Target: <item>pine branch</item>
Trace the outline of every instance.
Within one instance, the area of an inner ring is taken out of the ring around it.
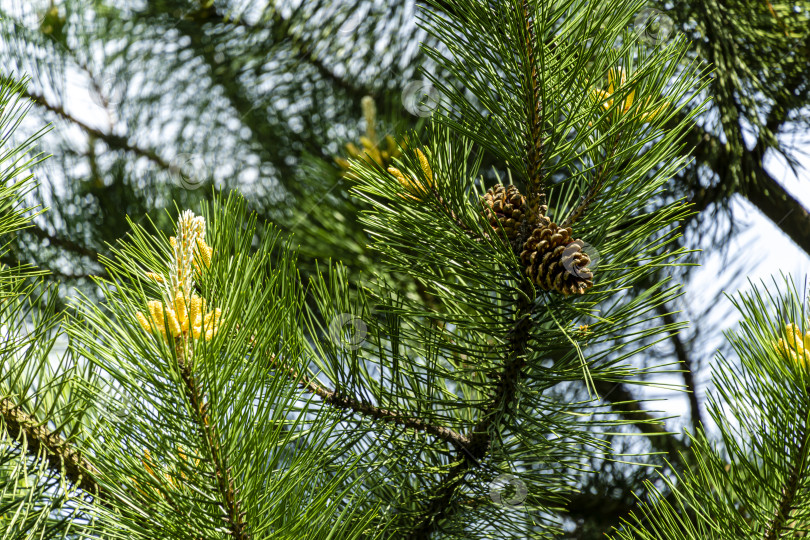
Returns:
[[[294,192],[298,182],[291,181],[296,177],[294,169],[283,160],[275,159],[278,148],[279,125],[274,125],[267,121],[267,108],[257,103],[255,98],[250,96],[247,87],[240,81],[239,74],[230,71],[216,78],[215,82],[222,90],[223,94],[238,115],[240,121],[250,127],[250,132],[260,151],[264,154],[263,159],[273,162],[280,172],[277,177],[286,189]],[[191,51],[209,66],[212,78],[223,71],[216,57],[217,52],[212,41],[199,26],[188,21],[180,21],[176,27],[189,41]],[[292,130],[286,129],[283,133],[301,147],[316,156],[327,159],[322,149]],[[221,64],[227,65],[228,61]]]
[[[532,304],[529,299],[531,291],[523,290],[519,297],[516,308],[516,322],[509,336],[508,343],[508,353],[489,404],[469,436],[470,444],[457,453],[457,463],[450,469],[434,492],[438,493],[431,503],[422,522],[415,529],[412,537],[416,539],[428,539],[443,518],[447,517],[450,511],[452,498],[472,467],[479,465],[490,449],[492,434],[504,416],[509,414],[517,391],[517,387],[523,377],[521,370],[525,363],[530,335]]]
[[[129,143],[125,137],[105,132],[92,127],[65,111],[63,107],[49,102],[42,95],[27,91],[22,94],[30,98],[39,106],[56,114],[61,118],[77,126],[88,134],[101,140],[108,146],[113,149],[127,152],[147,159],[165,171],[174,171],[174,167],[154,150]],[[31,223],[30,231],[35,235],[41,238],[50,240],[53,244],[75,252],[98,261],[99,255],[97,251],[66,238],[51,235],[36,225]],[[262,215],[261,213],[246,203],[247,210]],[[222,192],[214,186],[214,193],[218,196],[222,196]]]
[[[575,223],[587,210],[601,190],[607,175],[607,164],[613,159],[619,139],[618,133],[612,137],[611,147],[607,157],[604,161],[600,163],[596,176],[586,192],[581,198],[578,204],[565,219],[561,225],[563,228],[568,227]]]
[[[226,514],[222,519],[227,522],[231,536],[239,540],[250,540],[251,536],[243,520],[245,515],[240,509],[241,505],[231,474],[231,468],[228,464],[227,457],[222,450],[218,428],[215,422],[208,413],[208,404],[198,383],[192,371],[191,363],[185,361],[185,356],[182,339],[178,339],[175,349],[180,373],[185,385],[185,393],[190,402],[195,420],[201,437],[211,454],[218,488]]]
[[[537,66],[537,58],[535,48],[537,42],[534,29],[534,21],[530,14],[527,0],[523,0],[521,4],[521,14],[525,25],[524,30],[525,62],[523,78],[523,88],[526,93],[527,108],[526,113],[528,141],[526,151],[526,160],[529,214],[522,225],[521,230],[524,241],[539,218],[541,206],[545,203],[543,164],[543,141],[544,111],[541,96],[541,85],[538,79]]]
[[[92,495],[98,496],[104,492],[92,475],[95,469],[87,460],[65,440],[58,433],[50,431],[45,425],[32,416],[24,412],[9,398],[2,398],[0,402],[0,413],[6,426],[6,430],[10,438],[16,440],[23,436],[28,453],[32,456],[38,456],[42,450],[47,454],[47,461],[49,469],[59,475],[63,475],[70,483]]]
[[[788,518],[798,492],[800,481],[805,475],[805,469],[810,448],[810,435],[807,431],[808,422],[810,422],[810,418],[805,414],[805,418],[804,431],[798,435],[802,438],[802,442],[797,452],[797,458],[791,469],[783,490],[782,496],[780,500],[775,514],[768,526],[763,540],[776,540],[782,537],[782,533],[785,523]]]
[[[743,139],[740,120],[743,116],[741,105],[735,95],[736,88],[734,83],[738,80],[738,72],[735,60],[737,56],[736,45],[726,31],[727,26],[725,21],[729,14],[713,0],[701,0],[698,4],[703,13],[703,20],[705,24],[705,36],[708,40],[707,54],[709,62],[716,66],[713,82],[710,87],[719,111],[719,120],[727,141],[725,147],[730,150],[728,165],[731,172],[739,166],[741,154],[745,152],[746,146]],[[732,173],[731,180],[736,183],[737,178]]]
[[[357,104],[363,96],[371,94],[371,90],[361,86],[335,74],[331,69],[322,62],[316,53],[316,47],[303,38],[291,32],[290,20],[284,19],[278,11],[273,8],[271,18],[272,26],[254,26],[241,19],[232,19],[221,13],[214,4],[184,16],[184,19],[197,23],[203,32],[202,24],[214,23],[232,27],[240,27],[248,31],[254,31],[258,29],[268,31],[272,30],[279,41],[289,40],[296,52],[296,57],[301,61],[314,67],[323,78],[353,97]]]
[[[806,83],[807,77],[805,70],[797,68],[787,80],[779,95],[774,101],[763,125],[757,142],[751,153],[761,157],[773,141],[788,119],[790,111],[799,108],[805,104],[797,92]],[[804,54],[806,58],[810,56],[810,32],[804,46]],[[806,88],[805,95],[810,90]]]
[[[807,398],[806,363],[796,354],[807,354],[805,350],[786,347],[778,351],[774,339],[782,329],[793,331],[789,324],[780,320],[786,313],[805,313],[806,297],[786,278],[789,291],[783,295],[752,291],[731,299],[741,316],[740,328],[728,337],[737,357],[732,360],[718,353],[713,371],[715,393],[708,410],[720,435],[710,437],[702,427],[692,436],[687,460],[696,465],[663,480],[674,497],[664,497],[658,488],[647,486],[652,495],[616,534],[625,540],[671,538],[686,539],[714,537],[775,539],[803,537],[807,530],[807,504],[804,489],[810,446],[810,411]],[[781,286],[775,278],[766,291]]]
[[[38,225],[32,223],[23,230],[32,234],[38,238],[49,241],[49,244],[61,248],[71,251],[80,255],[88,257],[95,261],[99,261],[99,256],[98,252],[90,248],[66,238],[59,236],[50,234]]]
[[[45,97],[33,92],[27,91],[22,94],[33,100],[39,106],[54,113],[61,118],[68,121],[81,129],[89,135],[91,135],[105,142],[110,148],[125,151],[147,159],[165,170],[171,170],[172,168],[170,164],[162,158],[153,150],[136,146],[128,142],[126,137],[105,132],[90,126],[81,120],[70,115],[62,106],[50,103]]]
[[[746,152],[744,162],[745,166],[752,181],[742,184],[734,184],[729,165],[732,161],[731,150],[712,135],[695,125],[692,130],[691,141],[699,141],[692,154],[700,164],[706,165],[718,176],[719,182],[715,188],[698,188],[695,192],[703,194],[700,206],[704,207],[722,197],[727,197],[736,192],[745,197],[789,237],[806,253],[810,254],[810,212],[792,195],[765,169],[761,159],[757,159],[751,152]]]
[[[769,133],[777,133],[787,118],[791,106],[802,104],[793,93],[802,83],[802,72],[793,74],[786,82],[784,90],[771,108],[756,145],[752,150],[748,150],[742,139],[738,120],[741,114],[734,92],[735,70],[729,67],[736,58],[733,42],[729,42],[721,22],[723,18],[715,2],[701,2],[701,6],[706,10],[706,36],[712,45],[709,49],[710,60],[720,67],[713,92],[718,98],[724,132],[730,142],[725,144],[716,136],[695,124],[691,128],[688,140],[692,144],[684,150],[693,155],[698,163],[706,165],[716,174],[724,188],[716,191],[720,197],[727,197],[736,192],[744,196],[778,227],[782,229],[801,249],[810,255],[810,213],[796,198],[792,196],[764,169],[762,158],[768,144],[767,138]],[[741,165],[742,181],[738,181],[734,170],[735,164]],[[810,43],[805,43],[805,49],[810,49]]]
[[[95,277],[107,278],[108,276],[107,272],[89,273],[85,273],[79,274],[64,272],[58,269],[54,269],[48,268],[47,274],[67,280],[89,279]],[[6,255],[0,256],[0,263],[6,264],[10,267],[16,267],[22,264],[19,259]]]
[[[359,85],[355,82],[351,82],[337,75],[322,62],[316,51],[316,47],[305,39],[297,35],[290,31],[290,21],[286,20],[275,10],[272,17],[273,23],[284,29],[283,36],[289,39],[296,53],[296,57],[301,61],[314,67],[322,78],[332,83],[335,87],[339,88],[352,98],[352,103],[359,104],[361,99],[365,96],[369,95],[373,95],[372,89]]]
[[[746,186],[742,194],[793,241],[800,248],[806,253],[810,255],[810,212],[769,173],[764,168],[761,161],[751,164],[755,180]]]
[[[290,379],[297,382],[304,390],[320,397],[325,404],[379,421],[403,426],[410,429],[427,433],[452,444],[457,448],[463,448],[470,445],[469,438],[443,426],[437,426],[418,418],[408,416],[400,412],[381,408],[362,402],[352,397],[343,396],[334,391],[325,388],[311,379],[305,374],[298,372],[293,368],[279,362],[271,355],[270,364],[289,375]]]
[[[684,155],[690,155],[695,158],[697,165],[704,165],[717,176],[718,182],[714,187],[692,186],[694,194],[692,198],[697,210],[703,210],[711,204],[737,193],[745,197],[790,238],[800,248],[806,253],[810,254],[810,212],[773,177],[764,167],[761,159],[755,157],[764,150],[760,145],[745,153],[745,166],[753,180],[742,185],[735,182],[730,166],[733,160],[732,150],[717,137],[693,121],[685,137]],[[684,119],[682,115],[674,118],[668,127],[676,125]],[[774,127],[776,121],[771,118],[770,125]]]

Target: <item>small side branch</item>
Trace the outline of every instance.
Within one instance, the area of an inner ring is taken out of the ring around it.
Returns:
[[[377,407],[370,404],[361,402],[354,398],[340,395],[336,392],[325,388],[314,381],[307,376],[284,364],[272,357],[270,362],[272,366],[285,372],[293,381],[298,381],[298,385],[308,392],[319,396],[325,404],[380,421],[391,423],[432,435],[459,448],[469,446],[470,442],[469,438],[446,427],[435,425],[418,418],[408,416],[400,412]]]
[[[79,119],[72,116],[61,106],[50,103],[42,96],[29,91],[23,94],[35,101],[38,106],[50,111],[65,120],[80,128],[86,133],[99,139],[104,141],[110,148],[128,152],[147,159],[165,170],[171,170],[172,168],[169,162],[160,157],[154,150],[143,148],[130,144],[127,138],[100,130],[92,127]]]
[[[99,255],[97,251],[64,237],[53,235],[48,232],[36,224],[33,224],[21,230],[31,234],[39,239],[48,240],[49,244],[56,246],[89,258],[95,261],[99,261]]]
[[[458,489],[471,469],[479,464],[490,450],[493,431],[496,431],[503,418],[510,414],[517,394],[517,388],[523,376],[522,369],[525,365],[528,348],[532,305],[528,298],[527,290],[517,302],[517,312],[516,319],[508,340],[509,346],[507,355],[489,403],[469,436],[469,444],[461,448],[457,455],[457,463],[446,474],[435,491],[437,494],[426,511],[424,519],[417,526],[411,537],[418,540],[427,540],[440,521],[450,513],[452,500]]]
[[[601,191],[607,175],[608,166],[605,164],[614,157],[618,140],[618,134],[612,138],[611,147],[607,159],[602,164],[596,174],[596,177],[589,187],[587,191],[581,198],[578,204],[565,219],[561,226],[568,227],[572,225],[585,214],[585,213]]]
[[[697,430],[702,423],[701,408],[697,393],[694,367],[688,351],[679,333],[673,333],[670,337],[677,357],[679,361],[683,366],[684,371],[682,375],[688,393],[687,395],[690,405],[691,422],[694,430]],[[667,312],[663,305],[658,307],[659,311],[663,311],[662,318],[666,325],[670,326],[674,326],[677,322],[672,314]]]

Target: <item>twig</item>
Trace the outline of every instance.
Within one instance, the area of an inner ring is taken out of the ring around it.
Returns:
[[[415,539],[428,539],[433,530],[449,511],[452,498],[472,467],[478,466],[490,449],[492,437],[491,432],[510,411],[517,392],[517,387],[524,375],[521,370],[524,365],[528,347],[532,305],[528,294],[522,294],[518,300],[516,322],[509,336],[508,354],[489,402],[480,419],[468,437],[470,442],[457,453],[457,463],[447,472],[437,488],[437,494],[426,511],[424,519],[417,526],[411,537]]]
[[[182,339],[178,339],[175,348],[180,373],[185,385],[185,391],[191,405],[193,412],[201,437],[211,453],[218,487],[226,513],[222,518],[227,522],[231,536],[239,540],[249,540],[251,536],[243,520],[245,515],[240,509],[240,504],[231,475],[231,469],[227,461],[227,456],[222,451],[221,445],[216,423],[208,414],[208,404],[194,375],[190,363],[185,361],[184,343]]]
[[[576,208],[572,210],[570,214],[565,219],[561,225],[564,228],[573,225],[587,210],[601,190],[605,179],[607,168],[606,163],[614,157],[618,140],[618,132],[612,139],[611,149],[605,161],[601,163],[594,182],[590,185],[588,191],[582,197]]]
[[[681,338],[679,333],[671,333],[670,337],[677,357],[684,368],[683,377],[686,388],[690,406],[691,419],[692,425],[695,430],[702,424],[702,418],[700,404],[698,399],[695,378],[692,361]],[[663,304],[658,306],[658,310],[662,313],[662,317],[666,325],[670,326],[674,326],[677,322],[672,314],[667,311]]]
[[[278,361],[275,356],[271,355],[270,364],[289,375],[292,380],[298,381],[298,385],[308,392],[319,396],[325,404],[341,409],[350,411],[384,422],[392,423],[430,434],[459,448],[469,446],[470,439],[448,428],[432,424],[421,419],[409,416],[397,411],[379,408],[351,397],[343,396],[334,391],[328,390],[302,373]]]
[[[50,103],[43,96],[27,90],[24,94],[34,100],[37,105],[56,114],[63,119],[72,123],[87,133],[94,136],[103,141],[112,148],[127,151],[148,159],[162,168],[168,170],[172,169],[171,165],[157,154],[154,150],[139,147],[128,142],[125,137],[108,133],[92,127],[79,119],[72,116],[61,106]]]
[[[95,261],[99,261],[99,255],[97,251],[75,242],[67,238],[50,234],[38,225],[33,223],[21,230],[32,234],[38,238],[48,240],[51,245],[69,250],[80,255],[88,257]]]

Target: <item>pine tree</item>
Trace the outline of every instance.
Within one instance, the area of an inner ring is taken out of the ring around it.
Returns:
[[[107,276],[98,258],[130,229],[125,216],[138,220],[147,213],[164,231],[173,227],[167,208],[199,208],[199,200],[212,198],[211,183],[224,193],[235,188],[245,194],[251,210],[280,229],[285,242],[298,246],[297,266],[306,282],[326,260],[341,261],[351,275],[382,275],[386,270],[366,247],[367,237],[358,218],[367,204],[351,195],[344,160],[375,146],[385,169],[403,132],[424,127],[427,108],[417,104],[411,91],[430,89],[419,69],[463,88],[466,81],[435,65],[418,46],[442,48],[442,43],[415,23],[426,9],[465,23],[454,2],[351,0],[269,1],[201,0],[7,0],[0,3],[0,63],[4,70],[31,75],[26,92],[36,103],[21,130],[54,124],[41,143],[54,157],[36,165],[39,184],[31,199],[51,207],[15,236],[2,261],[12,267],[24,261],[49,270],[47,281],[64,283],[56,308],[63,311],[73,286],[100,300],[92,275]],[[634,297],[660,281],[688,283],[691,270],[712,252],[733,254],[733,233],[751,231],[729,211],[743,201],[746,221],[761,212],[806,253],[810,251],[810,214],[773,165],[775,156],[796,167],[810,99],[807,75],[810,3],[775,0],[760,2],[687,0],[671,2],[651,1],[633,16],[633,28],[648,49],[683,33],[689,40],[683,63],[704,62],[716,68],[703,92],[713,103],[701,111],[701,100],[680,104],[671,122],[691,122],[679,151],[686,161],[659,196],[647,201],[651,209],[683,198],[695,205],[684,223],[684,235],[659,249],[706,249],[705,254],[691,253],[685,266],[664,265],[626,293]],[[714,342],[718,318],[699,312],[701,290],[654,306],[663,325],[641,342],[650,346],[629,359],[642,370],[670,362],[688,392],[689,414],[667,421],[667,427],[697,429],[705,418],[702,396],[707,343]],[[651,467],[638,468],[594,458],[589,465],[601,473],[583,478],[582,496],[569,499],[567,533],[575,539],[601,535],[632,508],[643,480],[654,477]],[[649,394],[634,386],[596,379],[593,384],[608,408],[633,422],[634,439],[609,436],[610,443],[623,451],[666,453],[674,467],[687,441],[682,433],[669,434],[653,420],[661,415],[651,403],[627,404]],[[512,182],[502,160],[483,151],[481,171],[486,188]],[[735,257],[718,278],[731,291],[753,261]],[[406,276],[387,274],[392,287],[431,302],[435,298]],[[584,384],[571,384],[568,400],[587,398]],[[644,463],[666,466],[662,456],[648,455]],[[745,254],[764,251],[746,239]],[[773,236],[765,224],[761,237],[766,244]],[[619,331],[611,337],[618,344],[627,338]],[[603,76],[599,88],[608,90],[609,77]],[[680,397],[668,387],[668,398]],[[696,78],[694,92],[704,83]]]
[[[337,262],[300,272],[298,255],[272,223],[261,222],[242,196],[215,193],[212,201],[147,221],[127,219],[126,235],[98,260],[104,274],[93,278],[104,299],[78,292],[64,321],[53,318],[56,299],[27,269],[8,270],[1,282],[9,329],[30,322],[37,331],[4,342],[2,400],[6,454],[0,471],[7,536],[23,538],[494,538],[560,536],[570,501],[586,496],[592,462],[644,461],[645,455],[615,448],[629,424],[659,425],[639,418],[635,401],[606,408],[602,391],[642,382],[645,373],[625,361],[672,324],[657,324],[656,308],[675,298],[678,287],[655,277],[684,258],[686,249],[668,250],[690,210],[681,200],[661,204],[672,177],[685,166],[683,140],[692,118],[701,112],[700,91],[707,82],[699,65],[685,60],[687,44],[678,38],[653,48],[641,45],[632,22],[642,3],[571,0],[486,3],[463,0],[426,13],[424,25],[432,40],[425,53],[448,78],[431,77],[443,98],[425,127],[390,139],[375,136],[366,99],[367,136],[340,165],[364,229],[358,241],[375,271],[360,276]],[[684,462],[687,471],[641,507],[649,517],[624,523],[618,536],[646,538],[682,519],[696,533],[721,532],[733,508],[771,537],[802,527],[797,497],[804,447],[774,468],[745,466],[745,481],[764,490],[755,510],[742,487],[726,509],[713,514],[706,479],[718,478],[713,449],[699,431]],[[792,381],[803,381],[803,350],[794,331],[805,323],[796,322],[783,333],[774,327],[746,337]],[[12,184],[3,194],[4,234],[31,220],[31,212],[19,205],[25,186]],[[757,447],[756,434],[745,464],[770,459],[783,435]],[[67,352],[55,368],[51,353],[60,325],[66,332]],[[26,89],[4,82],[3,104],[19,97]],[[730,450],[735,426],[715,414]],[[31,163],[7,169],[4,185]],[[48,19],[55,40],[64,38],[60,25]],[[749,317],[765,323],[758,306]],[[214,8],[205,2],[197,18]]]
[[[753,538],[805,538],[810,532],[810,498],[808,494],[808,457],[810,453],[810,396],[808,392],[808,360],[810,341],[807,290],[797,290],[791,279],[774,279],[771,284],[763,283],[749,292],[740,294],[732,301],[743,316],[738,330],[728,335],[738,362],[719,354],[713,367],[716,390],[709,400],[709,411],[719,436],[702,429],[692,435],[688,457],[694,465],[681,475],[665,477],[668,494],[650,485],[653,500],[642,507],[615,537],[623,539]]]
[[[80,296],[66,326],[75,363],[89,371],[70,386],[79,395],[73,467],[63,466],[62,475],[88,497],[76,497],[77,510],[93,517],[72,525],[78,534],[137,537],[237,538],[350,536],[426,538],[439,536],[552,535],[558,527],[554,512],[576,488],[584,463],[593,453],[612,458],[604,433],[626,422],[609,416],[593,398],[570,403],[561,392],[569,383],[628,380],[634,371],[619,361],[640,337],[620,345],[599,343],[618,328],[644,338],[655,331],[642,326],[651,307],[671,296],[675,289],[662,283],[636,299],[619,294],[661,265],[677,262],[678,253],[659,253],[658,247],[677,234],[676,223],[689,211],[680,201],[649,212],[646,204],[684,163],[676,154],[683,129],[664,129],[700,75],[695,67],[682,71],[683,41],[646,53],[629,25],[640,5],[567,2],[484,6],[460,1],[453,19],[436,16],[425,24],[445,47],[427,52],[437,64],[467,80],[467,93],[435,79],[448,101],[426,131],[409,134],[389,165],[361,156],[348,164],[355,192],[368,207],[362,218],[373,249],[388,272],[357,281],[336,265],[323,270],[305,287],[298,278],[294,255],[279,245],[270,225],[260,228],[239,197],[219,198],[199,216],[188,210],[179,213],[172,235],[131,221],[128,235],[101,260],[107,277],[96,278],[105,302]],[[519,186],[493,190],[504,195],[487,206],[480,170],[482,150],[490,153],[512,172]],[[414,297],[394,288],[387,275],[404,276],[420,285],[423,295]],[[524,506],[506,519],[493,498]],[[347,317],[364,331],[345,340]],[[497,489],[504,478],[518,490],[511,498]],[[123,407],[104,406],[115,393],[124,397]],[[473,45],[467,50],[452,46],[461,39]],[[476,50],[493,51],[484,58],[473,58]],[[677,69],[682,83],[668,86]],[[493,216],[509,211],[505,225]],[[68,447],[49,448],[61,457]],[[585,343],[598,352],[585,357]]]

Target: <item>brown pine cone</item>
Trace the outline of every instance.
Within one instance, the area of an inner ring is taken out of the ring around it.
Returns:
[[[501,184],[497,184],[488,190],[482,199],[485,215],[495,231],[503,230],[510,241],[515,239],[518,233],[519,227],[527,210],[526,199],[513,184],[506,187]]]
[[[590,262],[589,256],[582,250],[584,243],[571,237],[572,229],[560,227],[545,216],[541,216],[537,226],[524,244],[520,257],[525,267],[525,271],[534,284],[547,291],[555,291],[564,295],[583,294],[593,286],[593,273],[586,267]]]

